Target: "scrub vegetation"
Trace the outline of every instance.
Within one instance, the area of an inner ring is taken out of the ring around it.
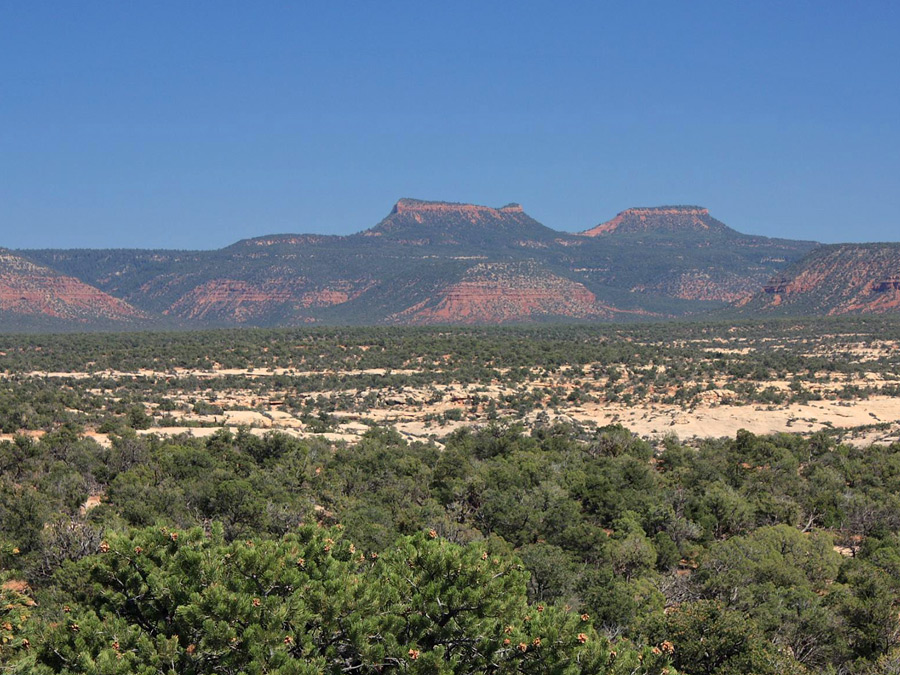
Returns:
[[[900,326],[885,319],[732,325],[703,324],[527,329],[350,329],[2,337],[0,419],[0,673],[669,673],[708,674],[825,673],[859,675],[896,672],[900,648],[900,442],[867,437],[892,434],[893,419],[855,427],[817,424],[789,433],[754,433],[745,429],[717,437],[636,433],[621,423],[600,423],[598,411],[675,407],[685,416],[711,408],[775,409],[829,403],[841,408],[894,400]]]

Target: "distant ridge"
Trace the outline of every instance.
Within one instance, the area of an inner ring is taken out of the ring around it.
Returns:
[[[517,202],[500,207],[405,198],[397,201],[383,219],[372,227],[347,236],[314,234],[271,234],[242,240],[216,251],[125,250],[37,250],[5,253],[28,263],[7,264],[5,304],[0,309],[0,330],[59,327],[73,323],[84,329],[125,325],[195,328],[221,326],[271,326],[321,324],[403,324],[468,323],[493,324],[562,321],[627,321],[684,318],[735,307],[748,316],[771,311],[757,298],[782,277],[788,285],[791,272],[807,255],[815,266],[816,243],[741,234],[710,215],[706,208],[695,205],[635,207],[577,235],[552,229],[532,218]],[[859,311],[895,311],[889,297],[900,283],[886,266],[884,272],[865,271],[872,293],[881,293],[879,303],[859,305]]]
[[[698,206],[658,206],[656,207],[633,207],[619,213],[615,218],[580,233],[583,236],[593,237],[612,234],[659,232],[675,233],[691,231],[720,234],[739,234],[720,221],[710,216],[708,209]]]
[[[422,212],[435,211],[445,213],[453,212],[480,213],[490,214],[501,213],[520,213],[524,211],[519,203],[510,203],[498,208],[466,203],[413,199],[415,198],[402,198],[395,203],[391,213],[393,214],[407,211]]]
[[[6,249],[0,249],[0,326],[10,317],[19,316],[54,320],[61,326],[69,324],[78,325],[102,324],[108,326],[115,324],[127,325],[139,322],[147,317],[143,313],[122,300],[114,297],[73,277],[64,275],[45,266],[37,264]]]
[[[900,313],[900,243],[870,243],[866,244],[841,244],[820,246],[805,257],[768,281],[756,294],[739,305],[739,313],[753,316],[762,315],[790,316]]]
[[[441,244],[458,245],[464,243],[505,245],[513,242],[513,238],[551,240],[559,234],[527,215],[520,204],[511,203],[499,208],[472,204],[421,200],[406,198],[399,200],[384,219],[375,226],[362,232],[363,237],[384,237],[414,245]]]

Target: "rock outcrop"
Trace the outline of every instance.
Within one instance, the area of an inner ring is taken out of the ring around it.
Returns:
[[[323,287],[314,287],[305,278],[277,278],[254,283],[238,279],[214,279],[197,286],[174,303],[165,313],[187,320],[209,321],[213,323],[250,323],[273,316],[290,317],[303,310],[327,307],[343,303],[360,295],[366,289],[365,285],[343,280],[331,283]]]
[[[387,217],[374,227],[361,233],[364,237],[383,237],[401,243],[419,246],[434,245],[464,245],[481,242],[491,242],[495,244],[520,245],[522,240],[551,241],[558,233],[546,227],[527,215],[520,204],[511,204],[498,208],[469,204],[409,199],[401,199],[395,205]]]
[[[97,322],[131,322],[145,318],[144,314],[127,303],[73,277],[60,274],[46,267],[5,251],[0,251],[0,310],[10,316],[44,317],[62,322],[86,323]]]
[[[460,324],[525,322],[555,318],[561,320],[612,319],[617,311],[598,303],[597,297],[582,284],[549,272],[529,263],[481,263],[470,268],[458,282],[450,284],[437,293],[390,317],[392,322],[419,324]]]
[[[736,233],[723,223],[710,216],[708,209],[697,206],[662,206],[658,207],[649,207],[631,208],[619,213],[615,218],[580,233],[583,236],[594,237],[616,233],[620,234],[631,233],[658,232],[681,233],[691,231],[721,234]]]
[[[741,311],[746,314],[805,315],[879,314],[900,312],[900,244],[887,243],[883,244],[846,244],[822,246],[763,286],[753,298],[741,305]]]

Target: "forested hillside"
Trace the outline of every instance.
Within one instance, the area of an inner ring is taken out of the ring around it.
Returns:
[[[188,327],[233,326],[282,326],[316,324],[495,324],[549,322],[597,322],[671,319],[715,310],[752,295],[772,277],[813,248],[814,243],[739,234],[697,207],[665,207],[625,211],[598,237],[596,229],[577,235],[555,230],[533,219],[517,203],[498,208],[467,204],[401,199],[378,224],[346,237],[311,234],[275,234],[246,239],[216,251],[49,249],[18,252],[22,257],[75,278],[90,287],[139,309],[158,325]],[[22,314],[3,317],[5,329],[34,329]],[[56,320],[57,329],[72,328],[71,322]]]
[[[894,314],[900,311],[900,244],[892,243],[846,244],[822,246],[772,279],[751,298],[737,304],[736,314],[746,316],[821,316],[875,314]]]

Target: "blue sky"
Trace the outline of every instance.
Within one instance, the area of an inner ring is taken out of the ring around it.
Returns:
[[[0,246],[216,248],[245,237],[278,232],[351,233],[375,224],[401,196],[498,205],[517,200],[533,216],[550,227],[574,231],[588,228],[630,206],[681,203],[706,205],[719,219],[744,232],[828,241],[900,240],[900,3],[862,2],[453,2],[19,2],[0,0]]]

